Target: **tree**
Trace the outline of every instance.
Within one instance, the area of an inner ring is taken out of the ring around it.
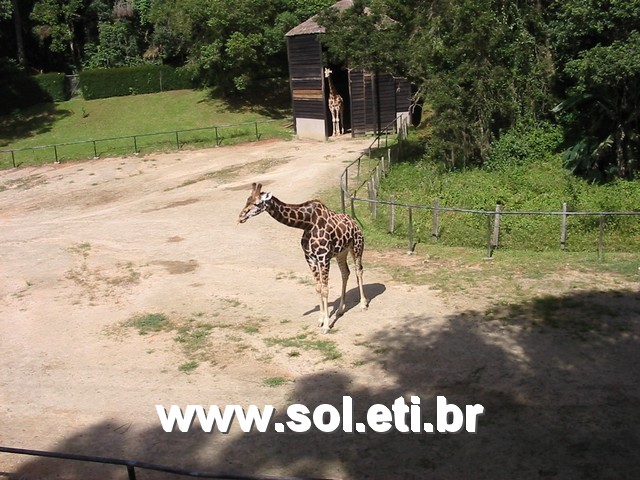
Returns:
[[[557,3],[550,25],[557,57],[560,87],[563,91],[565,99],[556,109],[567,129],[569,142],[573,145],[567,152],[566,158],[569,166],[577,172],[598,180],[605,180],[614,176],[630,178],[639,170],[640,140],[639,134],[640,92],[640,1],[594,0],[568,0]]]
[[[285,33],[299,22],[315,7],[330,4],[334,0],[317,0],[311,3],[300,0],[278,0],[267,2],[260,0],[237,0],[230,9],[229,2],[221,0],[158,0],[152,3],[150,17],[154,25],[154,41],[163,59],[170,60],[186,59],[186,65],[208,84],[218,86],[225,92],[244,91],[258,84],[261,79],[284,76],[287,68]]]
[[[110,68],[135,65],[157,60],[157,51],[149,49],[151,25],[149,18],[150,4],[149,0],[138,0],[134,1],[117,0],[109,12],[99,12],[97,26],[98,34],[96,39],[86,44],[84,66],[88,68]]]
[[[327,40],[330,52],[339,53],[350,66],[391,70],[405,75],[417,86],[432,113],[430,120],[432,130],[430,154],[435,158],[444,159],[453,167],[481,164],[490,154],[492,142],[504,131],[523,121],[536,120],[545,115],[551,102],[549,86],[553,68],[539,0],[522,0],[515,2],[503,0],[392,0],[367,2],[356,0],[354,9],[326,23],[328,29]],[[384,22],[385,15],[398,21]]]
[[[84,5],[82,0],[38,0],[35,4],[30,18],[35,22],[34,32],[43,43],[47,42],[51,51],[64,54],[70,63],[78,70],[81,64],[81,50],[78,39],[78,31],[82,26],[82,13]]]

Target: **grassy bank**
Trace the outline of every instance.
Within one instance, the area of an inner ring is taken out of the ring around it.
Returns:
[[[393,166],[389,175],[381,181],[378,199],[389,200],[393,194],[396,202],[433,206],[437,198],[441,207],[494,211],[498,203],[503,211],[517,212],[522,211],[559,212],[566,201],[568,211],[612,212],[623,211],[638,211],[640,207],[640,181],[616,181],[602,185],[593,184],[574,176],[563,167],[559,156],[550,156],[544,160],[497,170],[478,168],[456,171],[446,170],[439,164],[420,158],[407,158]],[[499,247],[503,249],[542,251],[554,251],[560,248],[562,216],[534,215],[501,215]],[[487,215],[456,212],[440,212],[437,244],[449,246],[483,248],[487,240]],[[640,252],[640,216],[607,216],[604,228],[605,251]],[[567,224],[566,251],[596,251],[598,244],[599,216],[569,216]],[[433,242],[433,211],[413,209],[413,231],[416,242]],[[396,208],[395,237],[407,238],[409,231],[408,213],[406,208]],[[378,230],[385,233],[389,227],[389,206],[378,205],[377,219],[373,223]],[[369,210],[362,204],[361,211]]]
[[[0,149],[4,150],[144,134],[203,128],[213,126],[265,121],[274,118],[286,118],[279,122],[259,124],[259,132],[262,137],[290,137],[290,131],[284,127],[290,121],[283,111],[270,111],[260,107],[246,107],[231,106],[222,99],[212,98],[208,91],[180,90],[155,94],[127,96],[87,101],[81,98],[74,98],[65,102],[35,106],[8,116],[0,117]],[[140,151],[175,149],[179,143],[181,147],[208,146],[216,143],[216,133],[213,129],[181,134],[178,141],[173,133],[138,138],[135,145],[132,139],[98,142],[96,146],[98,156],[132,154],[135,147]],[[227,144],[237,139],[246,140],[255,138],[255,124],[244,127],[231,127],[218,130],[218,141]],[[53,148],[15,153],[16,162],[22,164],[36,164],[52,162],[54,158]],[[95,154],[93,143],[58,148],[59,160],[91,158]],[[0,158],[0,169],[12,166],[11,154],[1,153]]]

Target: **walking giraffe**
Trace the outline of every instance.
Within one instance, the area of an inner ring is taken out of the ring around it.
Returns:
[[[344,314],[346,308],[345,301],[346,287],[350,272],[347,262],[347,256],[350,251],[354,260],[360,296],[360,306],[362,310],[367,310],[368,302],[364,294],[362,275],[362,257],[364,249],[364,239],[361,229],[353,219],[345,214],[333,212],[318,200],[313,200],[298,204],[288,204],[281,201],[270,193],[262,192],[262,184],[253,183],[251,193],[238,218],[238,223],[243,223],[266,210],[276,220],[285,225],[303,230],[301,245],[307,262],[316,282],[316,290],[320,296],[320,316],[318,324],[324,333],[328,333],[337,319]],[[342,277],[342,286],[340,302],[334,322],[329,323],[328,292],[328,284],[331,257],[336,258]]]

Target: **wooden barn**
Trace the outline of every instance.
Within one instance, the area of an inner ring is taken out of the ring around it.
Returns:
[[[375,73],[361,70],[349,69],[342,65],[325,65],[323,59],[322,35],[326,29],[318,24],[315,15],[286,33],[289,68],[289,73],[295,131],[298,137],[324,140],[333,135],[332,117],[328,108],[329,90],[329,79],[325,77],[325,69],[328,67],[334,87],[343,99],[344,132],[356,136],[380,132],[399,116],[409,118],[411,91],[409,82],[403,78],[399,78],[387,73]],[[353,0],[341,0],[332,7],[343,11],[353,5]]]

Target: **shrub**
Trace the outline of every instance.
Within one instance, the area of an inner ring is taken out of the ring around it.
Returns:
[[[50,102],[53,98],[40,86],[35,77],[27,74],[23,69],[11,64],[0,62],[0,114],[8,114],[15,110],[24,108],[41,103]]]
[[[165,65],[155,65],[149,64],[139,66],[108,69],[98,69],[86,70],[80,73],[80,81],[83,97],[88,100],[100,98],[138,94],[155,93],[170,90],[193,88],[193,83],[184,72]]]
[[[502,134],[499,139],[492,144],[491,154],[485,163],[485,167],[491,170],[505,170],[509,168],[553,160],[553,155],[560,150],[563,139],[562,129],[558,126],[544,122],[532,123],[524,122]]]
[[[50,101],[60,102],[68,100],[71,96],[66,84],[66,78],[65,73],[53,72],[35,76],[34,78],[40,87],[47,95]]]
[[[565,201],[569,211],[639,211],[637,200],[640,196],[640,181],[621,180],[603,185],[592,184],[574,176],[562,167],[561,154],[546,154],[541,150],[540,160],[523,165],[496,170],[477,168],[460,171],[443,171],[438,164],[427,161],[397,164],[382,183],[380,197],[387,200],[391,193],[399,203],[432,205],[435,198],[439,199],[441,207],[461,208],[493,211],[498,203],[503,211],[520,212],[525,211],[560,212]],[[540,250],[556,250],[560,245],[561,215],[502,215],[499,244],[501,248]],[[439,242],[451,246],[481,247],[486,243],[487,217],[481,214],[450,212],[440,212]],[[640,216],[608,216],[605,227],[605,244],[608,251],[638,251],[640,247]],[[592,251],[598,243],[599,216],[569,216],[568,221],[567,248],[574,251]],[[414,232],[420,242],[430,239],[433,214],[430,210],[414,210]],[[407,229],[405,211],[397,211],[397,235],[406,235]],[[388,220],[379,214],[379,228],[386,228]]]

